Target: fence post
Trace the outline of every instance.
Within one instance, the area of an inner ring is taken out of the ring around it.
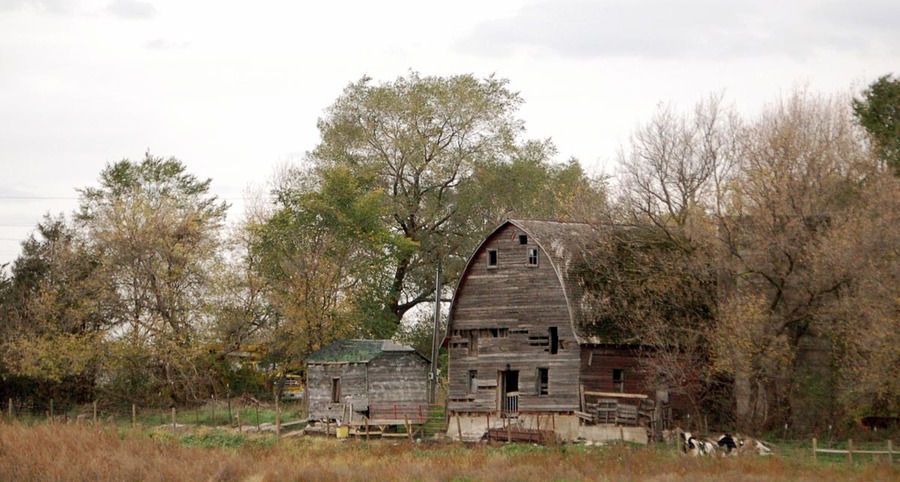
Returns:
[[[813,459],[815,463],[817,460],[817,439],[813,437],[812,442],[812,449]]]
[[[50,399],[49,412],[51,422],[54,421],[54,403],[52,398]]]
[[[242,431],[241,414],[240,409],[236,414],[238,429],[239,429],[239,433],[242,433]]]
[[[232,418],[232,410],[230,394],[230,386],[226,385],[228,391],[227,392],[227,402],[228,412],[229,422],[229,426],[232,426],[233,423]]]
[[[9,398],[8,403],[8,415],[10,420],[14,419],[13,418],[13,399],[11,398]]]
[[[853,443],[852,439],[848,439],[848,462],[852,464],[853,460]]]
[[[171,410],[172,421],[173,433],[174,435],[176,432],[176,408],[173,406]]]
[[[892,441],[888,439],[887,443],[888,451],[889,462],[893,465],[893,448]]]
[[[215,426],[216,424],[216,408],[217,404],[216,403],[216,398],[214,394],[212,397],[213,404],[212,409],[212,425]]]
[[[132,427],[133,429],[136,428],[136,404],[132,404]]]
[[[625,440],[624,433],[624,428],[620,426],[620,439],[624,444]]]
[[[280,393],[276,393],[275,401],[276,403],[276,436],[280,438],[281,432],[281,414]]]
[[[97,422],[97,400],[94,400],[93,403],[93,425],[96,426]]]
[[[255,405],[256,424],[257,432],[261,431],[260,430],[259,413],[259,402],[257,401]]]
[[[412,433],[411,426],[409,422],[408,416],[405,412],[404,415],[404,419],[406,427],[408,438],[408,440],[411,444],[412,440]]]

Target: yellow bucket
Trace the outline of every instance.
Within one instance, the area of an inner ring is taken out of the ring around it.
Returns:
[[[340,439],[344,439],[349,437],[349,426],[345,425],[344,426],[340,426],[336,428],[336,438]]]

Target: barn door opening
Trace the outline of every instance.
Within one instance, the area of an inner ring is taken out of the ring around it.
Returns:
[[[506,370],[500,372],[501,384],[501,410],[503,414],[517,414],[519,406],[519,370]]]

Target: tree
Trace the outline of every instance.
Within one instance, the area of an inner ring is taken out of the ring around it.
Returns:
[[[12,384],[9,395],[19,397],[34,396],[46,400],[53,396],[59,401],[84,402],[93,395],[99,364],[104,354],[103,335],[108,326],[106,316],[111,296],[104,288],[96,254],[87,247],[77,231],[62,217],[46,216],[32,235],[22,243],[22,253],[14,262],[11,275],[0,287],[0,319],[4,320],[0,330],[0,349],[5,381]]]
[[[361,190],[358,197],[372,207],[364,218],[353,222],[378,223],[362,229],[344,223],[339,231],[325,222],[339,199],[322,195],[322,202],[305,207],[317,230],[328,229],[329,243],[338,238],[343,244],[355,236],[379,235],[354,241],[371,267],[364,283],[371,288],[366,296],[354,298],[366,317],[381,320],[383,336],[393,335],[401,318],[414,307],[434,298],[434,271],[441,262],[448,286],[456,280],[480,234],[493,227],[513,208],[517,215],[557,215],[559,210],[578,205],[574,194],[595,190],[575,161],[561,168],[550,163],[555,150],[550,142],[519,142],[523,123],[514,116],[523,100],[508,88],[506,80],[459,75],[448,77],[424,77],[411,73],[392,82],[377,84],[367,77],[350,84],[319,121],[321,142],[308,156],[306,168],[294,171],[290,193],[279,193],[279,203],[287,210],[293,209],[285,200],[326,193],[332,178],[348,177],[356,180]],[[539,202],[556,187],[563,187],[550,203]],[[514,183],[521,180],[538,189],[532,192]],[[502,177],[508,174],[519,176],[515,179]]]
[[[831,306],[844,298],[860,273],[820,268],[826,259],[842,257],[847,246],[829,242],[834,233],[842,231],[852,222],[852,213],[866,187],[866,179],[874,183],[878,173],[853,121],[847,103],[843,98],[818,96],[801,91],[770,106],[743,130],[741,138],[740,161],[729,200],[727,215],[720,218],[720,236],[729,256],[723,259],[720,289],[721,312],[712,345],[721,369],[734,378],[738,422],[755,427],[790,422],[793,426],[810,428],[821,413],[837,413],[841,409],[833,404],[834,376],[829,367],[837,360],[829,359],[829,325],[855,323],[855,316],[841,320],[827,316]],[[748,325],[745,329],[735,329],[737,323]]]
[[[453,253],[464,242],[465,236],[449,229],[457,215],[456,189],[471,173],[477,163],[505,158],[512,149],[523,124],[513,116],[521,101],[520,97],[506,88],[507,81],[493,78],[480,80],[470,75],[446,77],[421,77],[415,72],[389,83],[374,85],[369,77],[350,84],[318,123],[322,140],[309,158],[318,167],[348,166],[353,171],[368,170],[374,174],[375,187],[385,194],[387,205],[383,221],[391,230],[417,245],[416,250],[400,250],[393,266],[387,311],[399,320],[409,309],[428,299],[432,292],[433,264],[441,256],[439,248]]]
[[[893,172],[895,176],[900,176],[900,79],[896,79],[889,75],[884,75],[863,91],[861,98],[854,98],[852,102],[854,112],[858,121],[867,131],[871,137],[878,153],[887,168]]]
[[[619,193],[611,214],[612,223],[593,248],[586,280],[594,294],[599,326],[618,331],[628,342],[645,347],[644,365],[659,388],[687,396],[698,414],[713,401],[709,399],[718,388],[709,363],[709,336],[717,305],[717,268],[716,215],[722,211],[736,156],[736,136],[741,122],[733,111],[722,106],[722,98],[719,94],[702,101],[687,115],[679,115],[672,106],[661,106],[648,123],[639,127],[632,136],[628,149],[619,151]]]
[[[381,221],[385,208],[384,198],[379,190],[371,188],[373,176],[336,165],[312,176],[295,173],[277,191],[280,208],[270,218],[250,227],[251,246],[247,260],[268,283],[268,298],[278,315],[262,336],[270,354],[280,363],[299,367],[308,354],[342,336],[369,337],[389,337],[393,332],[393,320],[384,320],[380,308],[384,303],[391,281],[387,274],[398,249],[408,249],[404,238],[391,233]],[[314,182],[315,188],[302,184]]]
[[[679,116],[671,106],[661,106],[649,123],[641,127],[631,136],[630,151],[619,153],[621,189],[619,200],[624,221],[642,225],[648,223],[665,233],[673,232],[672,240],[677,242],[680,236],[686,241],[701,242],[708,240],[710,215],[720,213],[736,158],[737,139],[736,134],[740,128],[740,120],[732,110],[722,106],[722,95],[714,95],[698,103],[690,116]],[[690,251],[694,247],[683,245],[683,249]]]
[[[201,396],[209,381],[202,361],[206,351],[203,337],[207,334],[210,273],[216,269],[219,232],[228,205],[209,194],[210,180],[202,181],[187,173],[184,165],[174,158],[164,159],[148,155],[140,162],[124,160],[109,165],[100,173],[99,186],[80,189],[81,203],[78,220],[93,249],[101,253],[103,273],[116,297],[116,304],[109,316],[115,325],[114,362],[112,378],[124,384],[111,392],[126,396],[145,390],[161,391],[177,399]]]

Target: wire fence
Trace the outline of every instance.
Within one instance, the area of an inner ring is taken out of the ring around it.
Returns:
[[[2,415],[6,421],[23,421],[28,422],[45,420],[57,423],[97,423],[129,424],[133,427],[170,426],[176,431],[182,426],[230,427],[243,431],[264,431],[269,430],[280,432],[281,426],[294,426],[306,420],[306,406],[302,401],[269,403],[246,397],[228,397],[224,399],[212,398],[192,406],[151,407],[132,404],[129,408],[118,405],[106,405],[100,399],[88,404],[58,404],[52,399],[42,402],[29,399],[7,398]]]

